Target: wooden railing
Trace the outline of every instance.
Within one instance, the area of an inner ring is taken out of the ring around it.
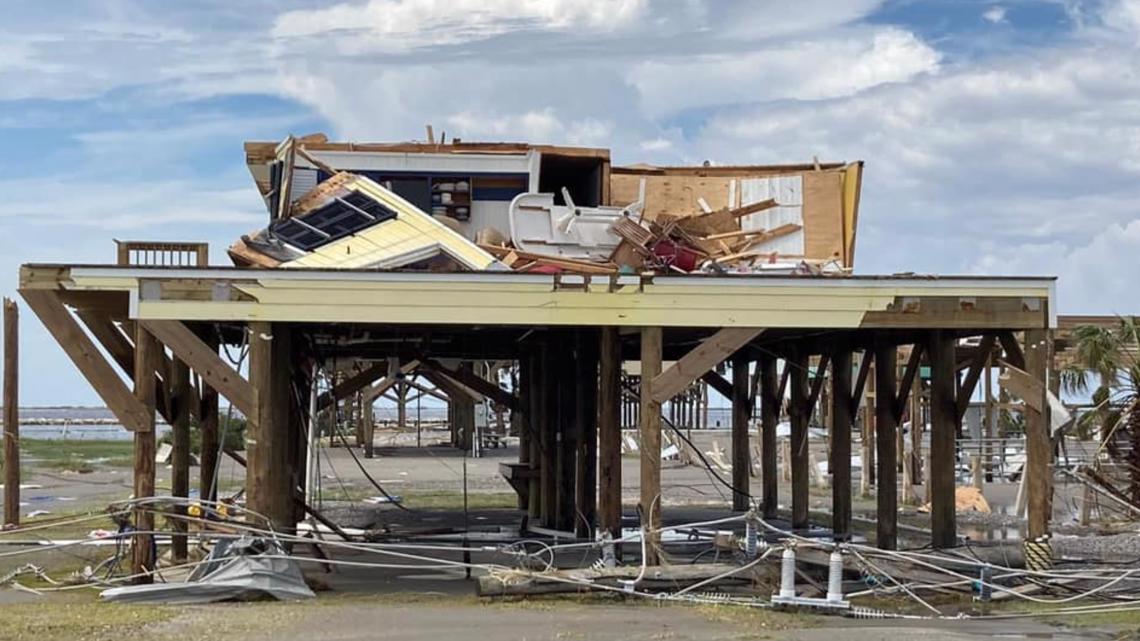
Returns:
[[[173,267],[188,266],[208,266],[208,243],[197,242],[125,241],[116,240],[117,248],[117,265],[124,265],[169,266]]]

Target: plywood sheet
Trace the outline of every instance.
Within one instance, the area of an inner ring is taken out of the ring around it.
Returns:
[[[737,179],[726,177],[663,176],[644,176],[613,174],[611,178],[611,202],[618,206],[624,206],[637,201],[641,179],[646,180],[646,198],[644,218],[648,220],[654,220],[661,214],[668,214],[677,216],[694,215],[702,212],[697,200],[702,197],[713,210],[729,206],[730,182]]]
[[[706,176],[613,174],[610,181],[612,202],[622,207],[638,199],[640,181],[645,179],[645,219],[653,220],[664,214],[679,216],[695,215],[701,212],[698,199],[703,198],[713,210],[731,206],[742,206],[770,198],[776,199],[780,207],[742,219],[743,229],[770,229],[789,224],[803,224],[803,231],[776,239],[762,248],[790,256],[798,255],[817,260],[842,259],[850,254],[844,242],[853,235],[844,229],[845,224],[853,226],[853,221],[845,220],[844,185],[842,169],[830,169],[787,172],[777,175],[743,172],[737,176]],[[739,203],[729,203],[730,198],[735,198]]]
[[[844,257],[844,233],[842,175],[838,170],[803,173],[803,195],[804,253],[807,258],[822,260]]]

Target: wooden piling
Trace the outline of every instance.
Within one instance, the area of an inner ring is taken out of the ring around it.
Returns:
[[[796,350],[787,358],[787,364],[790,369],[790,415],[791,428],[790,441],[792,481],[792,529],[806,529],[809,525],[810,480],[809,459],[809,423],[812,409],[809,405],[808,354]]]
[[[576,403],[577,391],[580,381],[575,377],[576,369],[574,361],[573,335],[564,335],[562,340],[556,343],[558,353],[557,377],[552,392],[555,403],[554,413],[556,431],[554,441],[557,497],[555,522],[554,527],[563,531],[573,531],[577,517],[577,507],[575,501],[577,439]]]
[[[621,376],[621,348],[618,328],[610,326],[601,328],[600,341],[600,364],[598,400],[599,495],[598,499],[599,527],[616,538],[620,537],[622,508],[621,479],[621,414],[622,409]]]
[[[247,505],[250,509],[266,517],[277,531],[292,532],[295,527],[293,506],[296,491],[292,486],[290,415],[291,404],[289,397],[291,392],[290,331],[288,324],[279,323],[251,322],[249,326],[249,370],[250,382],[256,391],[256,410],[248,423],[246,481]]]
[[[659,565],[660,528],[662,520],[660,459],[661,453],[661,404],[653,400],[652,380],[662,372],[662,329],[658,327],[644,327],[641,331],[641,341],[640,434],[641,438],[640,455],[640,505],[643,525],[648,531],[645,564]]]
[[[779,420],[781,401],[779,394],[779,378],[777,374],[776,357],[765,353],[760,358],[758,365],[760,403],[761,477],[764,519],[776,518],[778,508],[777,429]]]
[[[1036,399],[1025,399],[1026,458],[1027,528],[1028,539],[1032,541],[1049,534],[1052,511],[1053,485],[1053,450],[1050,437],[1050,420],[1049,407],[1046,397],[1046,381],[1051,359],[1051,336],[1049,330],[1026,330],[1024,347],[1026,371],[1040,384]],[[1043,409],[1039,412],[1033,408],[1034,403]]]
[[[144,408],[146,425],[134,432],[134,465],[133,474],[134,496],[136,500],[144,500],[155,496],[155,431],[156,389],[154,373],[160,361],[161,347],[150,333],[140,323],[136,323],[134,370],[134,395]],[[155,569],[155,552],[152,533],[155,528],[154,505],[135,509],[134,518],[135,529],[143,533],[136,536],[133,540],[131,573],[136,576],[135,583],[150,583],[154,580],[150,574]]]
[[[177,358],[173,358],[170,363],[169,381],[170,399],[168,407],[172,408],[171,434],[172,438],[171,465],[171,496],[187,500],[189,496],[190,483],[189,474],[191,453],[190,424],[190,404],[194,401],[190,384],[190,370],[186,363]],[[175,518],[170,521],[174,533],[172,540],[172,558],[176,561],[184,561],[187,557],[187,520]],[[186,505],[177,505],[172,509],[176,514],[186,515]]]
[[[829,464],[832,480],[832,527],[834,539],[839,541],[848,540],[851,534],[852,502],[851,448],[852,412],[852,353],[848,346],[839,346],[832,356],[831,399],[832,435]]]
[[[575,502],[576,506],[574,522],[576,535],[581,538],[592,538],[597,517],[598,437],[598,379],[599,339],[596,331],[589,329],[580,329],[576,334],[576,355],[574,372],[576,381],[575,412],[577,446],[575,488]]]
[[[732,463],[732,486],[733,491],[732,502],[733,510],[738,512],[747,511],[750,506],[750,471],[749,424],[751,416],[751,409],[749,399],[749,361],[745,355],[739,353],[731,359],[732,379],[731,451]]]
[[[362,396],[360,416],[364,438],[364,457],[370,459],[374,457],[374,441],[375,433],[374,404],[375,400]]]
[[[217,497],[217,487],[216,476],[219,452],[219,392],[201,379],[201,391],[199,417],[200,441],[199,466],[199,497],[207,501],[215,501]],[[212,336],[206,342],[217,352],[218,342],[216,337]]]
[[[877,452],[877,516],[877,545],[882,549],[897,550],[897,516],[898,504],[897,481],[897,447],[896,443],[897,417],[895,408],[897,389],[897,347],[893,344],[880,343],[875,345],[875,421]]]
[[[4,456],[5,485],[4,498],[4,524],[16,526],[20,525],[20,485],[21,481],[19,447],[19,393],[18,376],[19,372],[18,307],[14,300],[3,298],[4,345],[3,386]]]
[[[956,546],[955,469],[955,445],[958,428],[958,419],[956,395],[957,382],[955,358],[955,340],[951,333],[941,330],[935,330],[930,333],[928,350],[931,370],[931,432],[930,465],[928,475],[928,491],[932,505],[931,512],[932,544],[934,548],[949,548]]]

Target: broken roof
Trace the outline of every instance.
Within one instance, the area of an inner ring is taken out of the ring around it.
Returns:
[[[443,255],[467,270],[486,270],[505,269],[493,256],[448,227],[389,190],[364,177],[342,172],[329,179],[294,204],[290,216],[278,220],[253,237],[244,237],[230,249],[230,254],[238,263],[270,267],[295,268],[356,268],[395,269]]]

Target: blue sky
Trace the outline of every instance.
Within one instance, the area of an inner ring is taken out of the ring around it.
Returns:
[[[422,137],[424,123],[465,139],[515,140],[609,146],[618,162],[729,163],[864,159],[867,163],[856,267],[862,273],[920,272],[1058,275],[1061,313],[1140,313],[1140,31],[1140,1],[801,0],[793,6],[769,0],[454,0],[250,1],[63,0],[51,3],[9,3],[0,30],[0,288],[12,297],[21,263],[111,261],[114,238],[208,240],[218,262],[232,239],[263,224],[265,216],[243,162],[242,141],[321,131],[338,140],[404,140]],[[25,404],[97,403],[97,399],[28,311],[24,319],[22,398]]]

